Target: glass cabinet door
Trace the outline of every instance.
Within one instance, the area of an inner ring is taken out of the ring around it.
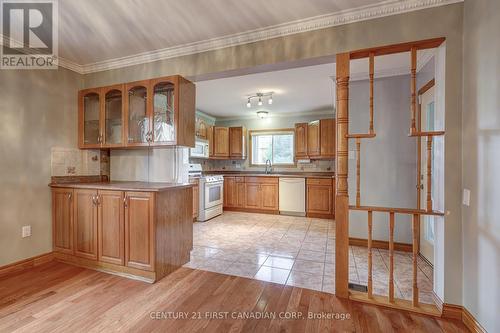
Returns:
[[[92,91],[94,92],[89,92],[83,95],[83,137],[83,145],[98,145],[101,143],[100,122],[100,97],[98,91]]]
[[[138,145],[148,144],[150,140],[150,121],[148,115],[147,109],[148,90],[146,86],[141,85],[137,85],[128,88],[128,105],[127,116],[128,130],[127,136],[129,145],[137,144]]]
[[[175,130],[174,87],[174,83],[167,81],[162,81],[155,84],[153,88],[153,141],[156,143],[175,143]]]
[[[123,100],[121,87],[114,88],[109,88],[106,92],[104,96],[105,103],[104,118],[104,132],[104,143],[107,145],[120,145],[122,142],[123,116],[123,110],[122,106]]]

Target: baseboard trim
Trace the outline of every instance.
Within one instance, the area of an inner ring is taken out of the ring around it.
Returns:
[[[396,251],[411,252],[413,251],[412,246],[412,244],[403,243],[399,243],[395,242],[394,244],[394,248]],[[367,239],[349,237],[349,245],[367,247],[368,243]],[[372,240],[372,247],[374,248],[385,249],[389,250],[389,242],[387,241],[376,240]]]
[[[458,305],[443,303],[442,317],[444,318],[460,320],[471,332],[480,333],[488,333],[482,326],[466,308],[462,306]]]
[[[334,214],[330,214],[314,213],[307,213],[306,216],[310,218],[328,219],[335,219],[335,215]]]
[[[278,215],[280,211],[276,210],[277,211],[273,210],[253,209],[249,208],[231,207],[223,207],[223,210],[226,211],[244,212],[255,213],[269,214],[274,215]]]
[[[4,266],[0,267],[0,277],[13,273],[22,271],[54,260],[54,252],[49,252],[44,254],[39,255],[29,258],[18,261]]]

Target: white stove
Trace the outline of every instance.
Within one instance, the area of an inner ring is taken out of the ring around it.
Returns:
[[[202,169],[200,164],[189,164],[189,175],[192,177],[199,177],[199,208],[198,221],[204,222],[223,213],[223,175],[202,175]]]

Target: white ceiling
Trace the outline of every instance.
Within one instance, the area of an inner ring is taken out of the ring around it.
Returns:
[[[139,64],[177,56],[216,49],[306,31],[323,28],[457,2],[464,0],[283,0],[64,0],[58,2],[59,12],[59,65],[81,73],[87,73]]]
[[[334,91],[333,78],[335,74],[335,63],[327,63],[318,65],[254,74],[196,82],[196,108],[201,111],[217,118],[229,118],[256,117],[256,110],[267,110],[271,116],[282,116],[290,114],[324,113],[333,111]],[[375,78],[408,74],[410,73],[410,54],[408,52],[398,54],[375,57]],[[368,75],[368,59],[351,61],[351,80],[367,79]],[[265,103],[260,107],[253,101],[251,109],[246,107],[247,96],[260,92],[269,92],[274,91],[273,104],[269,105]],[[432,58],[434,50],[418,51],[417,58],[417,68],[419,69]]]
[[[78,64],[87,64],[199,41],[265,27],[324,14],[382,2],[381,0],[301,0],[163,0],[66,0],[59,1],[60,21],[60,56]]]

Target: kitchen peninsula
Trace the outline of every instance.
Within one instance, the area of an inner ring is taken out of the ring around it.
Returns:
[[[53,237],[54,256],[57,260],[150,282],[155,282],[172,272],[190,260],[190,254],[193,244],[192,219],[192,186],[188,184],[181,184],[138,182],[105,182],[101,183],[52,183]]]

